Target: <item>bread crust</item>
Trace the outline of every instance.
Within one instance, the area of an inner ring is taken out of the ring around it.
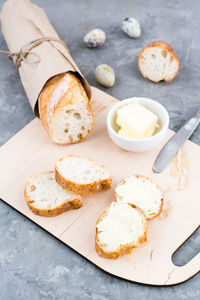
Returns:
[[[177,73],[179,69],[179,61],[175,51],[169,44],[163,41],[155,41],[151,43],[144,48],[143,48],[139,54],[137,59],[138,67],[140,71],[144,78],[147,78],[152,81],[157,83],[164,80],[164,81],[169,82],[173,80]],[[150,48],[156,48],[154,47],[158,47],[164,50],[165,50],[170,53],[173,57],[177,64],[177,69],[175,73],[171,77],[167,79],[165,78],[161,80],[155,81],[147,77],[142,70],[141,66],[140,65],[141,58],[145,51]]]
[[[162,192],[162,196],[164,194],[163,193],[159,185],[156,183],[150,178],[144,175],[138,174],[134,175],[130,175],[129,177],[131,176],[135,176],[137,178],[144,178],[148,180],[152,183],[156,185],[156,187]],[[163,205],[164,197],[162,197],[161,200],[161,204],[157,213],[152,215],[151,217],[147,217],[146,215],[147,220],[151,220],[155,218],[160,215],[160,214],[162,210]],[[125,183],[125,179],[122,179],[119,184],[118,186],[123,184]],[[117,199],[117,194],[115,191],[115,199]]]
[[[71,80],[70,79],[69,87],[67,91],[59,100],[55,107],[49,122],[50,125],[53,118],[56,113],[61,110],[68,105],[74,104],[79,101],[79,97],[77,97],[76,92],[78,88],[82,96],[85,100],[88,111],[92,118],[92,125],[90,129],[86,135],[81,138],[77,138],[77,140],[66,142],[60,142],[58,143],[64,145],[81,142],[86,139],[89,135],[94,127],[95,120],[94,117],[93,112],[90,105],[89,100],[83,87],[80,81],[74,73],[68,71],[67,76],[69,76]],[[54,140],[53,135],[47,120],[47,111],[53,94],[58,85],[60,85],[64,79],[66,72],[61,74],[57,75],[48,80],[39,96],[39,105],[40,117],[44,126],[52,140],[56,143],[59,142]]]
[[[144,233],[138,240],[136,244],[134,243],[123,245],[120,246],[117,250],[113,251],[108,251],[104,250],[103,245],[100,243],[98,235],[99,234],[97,226],[96,228],[95,245],[95,249],[98,255],[105,258],[112,259],[116,259],[120,257],[121,255],[126,254],[131,254],[133,250],[139,246],[147,241],[148,226],[148,222],[146,217],[142,210],[138,207],[133,204],[129,203],[126,203],[129,205],[134,208],[138,210],[141,215],[142,215],[144,223]],[[107,210],[105,210],[99,217],[97,221],[96,225],[101,221],[103,220],[107,213]]]
[[[63,187],[63,188],[78,194],[83,195],[97,192],[99,190],[104,190],[110,188],[111,184],[112,184],[112,180],[111,176],[108,178],[103,180],[95,181],[91,183],[87,184],[79,184],[75,182],[68,180],[61,175],[58,170],[57,163],[58,162],[68,157],[75,157],[79,158],[81,156],[73,155],[68,155],[68,156],[61,158],[56,162],[55,167],[55,178],[58,184]],[[93,162],[93,160],[89,159],[89,160]],[[100,166],[103,167],[105,166]]]
[[[81,207],[82,205],[82,199],[80,195],[77,195],[77,198],[72,199],[74,200],[69,200],[54,208],[50,209],[41,209],[36,207],[30,199],[27,192],[27,188],[30,183],[30,179],[36,176],[33,176],[29,177],[25,185],[24,195],[25,197],[26,202],[31,211],[37,215],[43,216],[46,217],[53,217],[58,215],[66,211],[73,209],[77,209]],[[46,172],[42,172],[39,174],[51,173],[55,173],[52,171],[48,171]]]

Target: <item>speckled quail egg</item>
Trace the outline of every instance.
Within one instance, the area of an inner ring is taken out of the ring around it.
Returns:
[[[102,86],[109,87],[113,86],[115,82],[115,75],[114,71],[109,65],[105,64],[100,64],[102,65],[97,66],[95,70],[95,77],[96,79]]]
[[[106,39],[106,35],[104,31],[100,29],[94,29],[86,34],[83,40],[83,41],[87,47],[91,48],[95,48],[100,46],[103,45]]]
[[[133,38],[139,38],[141,34],[141,27],[139,23],[135,18],[131,17],[128,17],[124,19],[121,25],[122,30],[130,37]]]

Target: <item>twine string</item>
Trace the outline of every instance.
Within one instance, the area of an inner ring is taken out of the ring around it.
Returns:
[[[64,46],[67,51],[69,51],[67,47],[63,41],[56,38],[48,37],[44,37],[37,39],[25,45],[17,52],[12,52],[4,50],[0,50],[0,53],[7,54],[8,54],[8,58],[13,60],[16,66],[17,70],[20,68],[22,62],[25,61],[30,64],[34,64],[39,63],[41,59],[40,58],[38,54],[32,51],[32,49],[36,48],[36,47],[45,42],[49,42],[53,41],[58,42]],[[31,62],[27,60],[27,58],[30,54],[31,55],[35,56],[36,59],[35,60]]]

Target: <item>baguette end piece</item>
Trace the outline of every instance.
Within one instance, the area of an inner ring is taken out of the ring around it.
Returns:
[[[172,47],[167,43],[163,41],[156,41],[151,43],[141,50],[137,60],[139,70],[144,77],[152,81],[157,83],[161,81],[165,81],[168,82],[173,80],[177,73],[179,69],[179,61],[177,57],[176,53]]]
[[[81,142],[88,137],[94,127],[94,116],[86,93],[79,79],[71,72],[55,75],[47,82],[42,91],[39,98],[39,103],[40,117],[44,126],[52,140],[56,143],[64,145]]]

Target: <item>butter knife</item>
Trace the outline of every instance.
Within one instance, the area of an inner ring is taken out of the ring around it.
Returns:
[[[162,172],[174,156],[185,142],[192,134],[197,127],[200,121],[200,110],[198,110],[194,116],[181,127],[178,131],[167,143],[161,150],[157,157],[155,162],[153,166],[153,170],[156,174]]]

